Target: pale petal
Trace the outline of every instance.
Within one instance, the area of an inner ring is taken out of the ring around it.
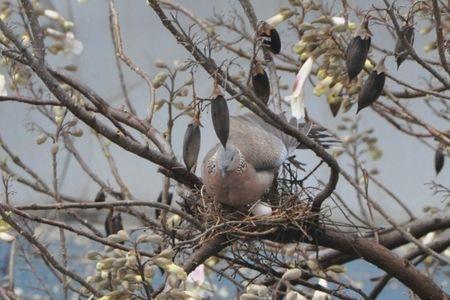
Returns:
[[[331,299],[331,296],[328,294],[324,292],[316,290],[313,295],[312,300],[327,300]],[[328,287],[327,281],[326,280],[321,278],[320,280],[319,278],[318,284],[324,287]]]
[[[56,11],[47,9],[48,10],[44,10],[44,15],[51,19],[58,20],[60,18],[60,14],[57,12]]]
[[[7,96],[6,87],[6,83],[5,76],[4,76],[0,74],[0,96]]]
[[[345,18],[341,17],[332,17],[331,19],[334,25],[341,25],[345,24]]]
[[[306,81],[310,73],[311,73],[314,60],[311,56],[306,61],[302,66],[297,74],[293,87],[293,92],[291,95],[284,97],[285,102],[290,102],[291,106],[291,113],[293,117],[297,118],[297,120],[303,119],[305,116],[305,112],[304,95],[303,88]]]
[[[305,118],[305,114],[304,93],[303,92],[299,95],[297,96],[295,95],[287,96],[286,95],[285,100],[290,102],[291,106],[291,113],[292,117],[294,117],[298,120]]]
[[[0,232],[0,240],[5,241],[3,242],[7,242],[9,243],[15,240],[15,237],[14,236],[9,234],[5,232]]]
[[[266,24],[267,23],[275,27],[276,26],[281,23],[284,19],[282,15],[280,14],[278,14],[266,20]]]
[[[196,284],[201,285],[202,285],[205,279],[205,268],[204,264],[200,264],[202,265],[197,266],[195,270],[190,273],[187,278],[187,281],[195,282]]]
[[[296,77],[293,90],[294,90],[294,94],[299,95],[303,89],[303,87],[310,73],[311,73],[314,60],[312,57],[309,57],[300,69]]]
[[[287,9],[284,9],[277,14],[266,20],[264,21],[274,27],[275,27],[284,21],[288,19],[294,14],[291,10]]]
[[[423,239],[422,243],[425,245],[430,244],[433,240],[435,237],[435,232],[429,232]]]

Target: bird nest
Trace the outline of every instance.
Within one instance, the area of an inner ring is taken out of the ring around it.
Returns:
[[[235,236],[239,238],[246,237],[264,237],[272,234],[276,235],[293,229],[297,232],[301,232],[306,238],[312,225],[316,224],[318,214],[311,211],[312,198],[316,191],[316,188],[304,186],[305,177],[301,178],[298,174],[297,169],[293,169],[290,163],[284,165],[280,176],[275,179],[271,189],[262,197],[261,201],[266,205],[270,206],[272,213],[269,215],[256,216],[250,212],[251,205],[240,208],[230,207],[217,202],[210,196],[200,191],[195,192],[190,195],[189,199],[185,199],[184,207],[186,211],[197,218],[201,223],[205,225],[206,231],[201,235],[205,238],[211,238],[219,234],[226,234],[229,236]]]
[[[287,194],[271,194],[265,195],[262,201],[273,209],[270,215],[255,216],[250,212],[251,206],[246,206],[238,209],[218,203],[208,195],[198,193],[197,200],[194,205],[190,207],[191,212],[205,227],[208,232],[207,237],[213,237],[219,234],[224,234],[241,238],[244,237],[262,237],[286,231],[290,228],[294,227],[302,232],[306,235],[309,227],[317,215],[311,212],[311,206],[308,200],[299,201],[299,195]]]

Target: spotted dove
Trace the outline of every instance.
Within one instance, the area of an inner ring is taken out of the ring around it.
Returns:
[[[216,201],[234,207],[239,207],[255,203],[272,185],[274,178],[280,167],[288,158],[296,148],[302,148],[295,139],[283,133],[265,122],[254,114],[245,114],[243,115],[230,117],[230,131],[226,149],[219,143],[209,150],[202,163],[202,176],[205,190],[207,194],[213,196]],[[298,126],[304,133],[318,140],[329,135],[321,133],[325,128],[315,125],[307,125],[303,123]]]

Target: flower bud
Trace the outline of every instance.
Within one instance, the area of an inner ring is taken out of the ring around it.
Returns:
[[[145,233],[143,234],[141,234],[136,240],[136,242],[137,244],[142,243],[153,243],[160,244],[163,242],[163,238],[161,236],[154,234],[150,235]]]
[[[59,13],[53,10],[46,9],[45,11],[44,9],[44,15],[49,18],[52,19],[57,20],[61,17]]]
[[[166,249],[165,249],[158,254],[158,257],[162,257],[168,259],[172,259],[172,258],[175,254],[173,249],[172,248],[168,248]]]
[[[167,68],[167,64],[162,60],[161,59],[157,59],[154,61],[154,65],[158,68]]]
[[[171,274],[175,275],[179,280],[186,280],[187,276],[187,275],[183,268],[173,263],[172,263],[165,266],[164,269]]]
[[[104,257],[98,252],[92,250],[87,252],[87,258],[90,260],[98,260]]]
[[[130,254],[128,255],[127,255],[126,259],[126,263],[125,265],[130,268],[134,268],[137,264],[137,259],[135,255],[134,254]]]
[[[52,155],[56,155],[58,153],[59,147],[57,143],[53,143],[51,147],[51,153]]]
[[[158,73],[153,79],[152,82],[155,89],[157,89],[162,86],[165,82],[168,76],[168,74],[164,72],[160,72],[162,73]]]
[[[246,291],[251,294],[263,297],[267,297],[269,293],[269,291],[267,287],[263,285],[251,284],[247,287]]]
[[[36,144],[40,145],[46,142],[46,141],[48,137],[46,134],[41,134],[37,137],[36,141]]]
[[[283,280],[290,281],[294,281],[298,279],[302,276],[302,272],[300,269],[296,268],[288,270],[283,274],[283,275],[281,279]]]
[[[345,273],[346,271],[345,267],[341,265],[332,265],[330,266],[325,270],[330,271],[338,274],[342,273]]]
[[[72,135],[76,137],[80,137],[83,136],[83,130],[80,128],[77,129],[71,132]]]

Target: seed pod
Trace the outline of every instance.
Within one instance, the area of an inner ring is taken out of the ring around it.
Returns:
[[[276,29],[271,25],[263,21],[258,27],[257,32],[258,36],[263,38],[263,45],[267,46],[270,51],[275,54],[279,54],[281,49],[281,42],[280,37]]]
[[[217,95],[211,104],[211,113],[213,126],[217,136],[225,149],[226,145],[229,135],[229,112],[226,100],[225,99],[222,94],[217,94]]]
[[[101,189],[97,194],[94,200],[94,202],[105,202],[106,195],[105,194],[103,190]],[[99,209],[101,208],[97,208],[97,210]]]
[[[361,26],[358,31],[356,35],[350,42],[347,48],[346,55],[346,63],[348,76],[350,81],[352,80],[360,73],[364,66],[370,47],[371,43],[371,39],[370,32],[367,27],[368,25],[366,20]]]
[[[111,209],[105,221],[105,231],[107,236],[118,233],[121,230],[123,230],[123,226],[120,212],[116,215],[114,215],[114,211],[115,210]]]
[[[113,216],[112,221],[112,229],[113,233],[116,233],[124,229],[123,226],[122,222],[121,215],[119,212],[117,215]]]
[[[371,38],[363,39],[359,36],[355,36],[351,41],[348,46],[346,54],[346,63],[348,76],[350,81],[354,79],[361,71],[367,58],[367,56],[370,46],[371,42]]]
[[[399,36],[398,35],[395,47],[395,56],[396,58],[397,68],[405,61],[409,54],[407,46],[403,39]],[[401,28],[401,32],[403,36],[408,42],[408,43],[412,46],[414,42],[414,28],[412,25],[406,24]]]
[[[333,116],[334,118],[337,115],[340,109],[341,105],[344,99],[340,98],[328,103]]]
[[[436,150],[435,155],[435,167],[436,175],[439,174],[442,169],[444,165],[444,155],[442,147],[440,147]]]
[[[368,78],[364,84],[358,96],[358,104],[357,113],[364,108],[374,103],[381,94],[383,90],[384,85],[386,76],[386,70],[384,66],[384,62],[385,58],[383,58],[377,65],[375,69],[371,72]]]
[[[191,171],[195,165],[196,165],[200,148],[201,136],[199,124],[198,120],[194,119],[187,127],[184,137],[183,144],[183,159],[186,166],[189,171]]]
[[[267,75],[262,66],[257,62],[256,62],[252,69],[252,81],[253,89],[256,95],[263,103],[267,104],[269,100],[270,94],[270,83]]]

